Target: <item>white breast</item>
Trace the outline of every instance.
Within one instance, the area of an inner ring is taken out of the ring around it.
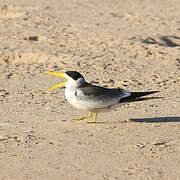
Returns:
[[[66,88],[65,91],[65,96],[67,100],[70,104],[78,109],[86,110],[90,109],[84,104],[84,101],[79,100],[76,95],[76,89],[74,88]]]

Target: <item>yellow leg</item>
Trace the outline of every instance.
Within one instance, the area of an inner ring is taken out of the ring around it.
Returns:
[[[92,116],[92,112],[89,112],[88,118],[90,119]]]
[[[97,115],[97,113],[95,113],[94,116],[94,123],[96,123]]]

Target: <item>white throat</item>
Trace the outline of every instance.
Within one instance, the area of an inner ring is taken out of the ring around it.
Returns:
[[[75,103],[76,99],[75,96],[76,98],[77,89],[83,85],[85,84],[85,80],[83,78],[79,78],[79,79],[75,81],[74,79],[70,78],[68,78],[68,80],[65,86],[65,96],[69,103],[72,105]]]

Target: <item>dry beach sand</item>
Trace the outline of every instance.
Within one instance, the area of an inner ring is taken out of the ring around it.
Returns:
[[[41,179],[86,180],[163,179],[175,180],[180,179],[180,0],[111,0],[74,0],[70,1],[62,0],[45,1],[41,0],[1,0],[0,7],[0,179]],[[63,88],[48,92],[47,88],[61,80],[44,74],[47,71],[65,71],[67,70],[76,70],[82,73],[87,80],[95,84],[111,87],[120,87],[135,91],[159,90],[158,96],[162,96],[163,98],[125,105],[107,113],[99,114],[97,124],[75,123],[73,119],[85,113],[75,109],[68,104],[64,97]]]

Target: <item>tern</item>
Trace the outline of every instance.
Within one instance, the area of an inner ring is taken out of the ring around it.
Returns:
[[[106,111],[111,109],[122,103],[128,103],[137,101],[141,101],[149,99],[156,99],[156,97],[145,98],[143,97],[160,91],[137,92],[131,92],[127,90],[118,88],[107,88],[94,85],[87,82],[86,82],[84,78],[79,72],[75,71],[68,71],[66,72],[47,72],[47,74],[53,75],[57,77],[60,77],[64,79],[64,82],[55,85],[49,88],[48,90],[52,90],[61,87],[65,87],[65,96],[68,102],[73,106],[78,109],[84,110],[89,112],[89,114],[90,115],[79,118],[78,120],[83,120],[87,118],[91,119],[93,112],[94,114],[94,121],[91,123],[96,123],[97,116],[97,112],[98,113],[102,111]]]

